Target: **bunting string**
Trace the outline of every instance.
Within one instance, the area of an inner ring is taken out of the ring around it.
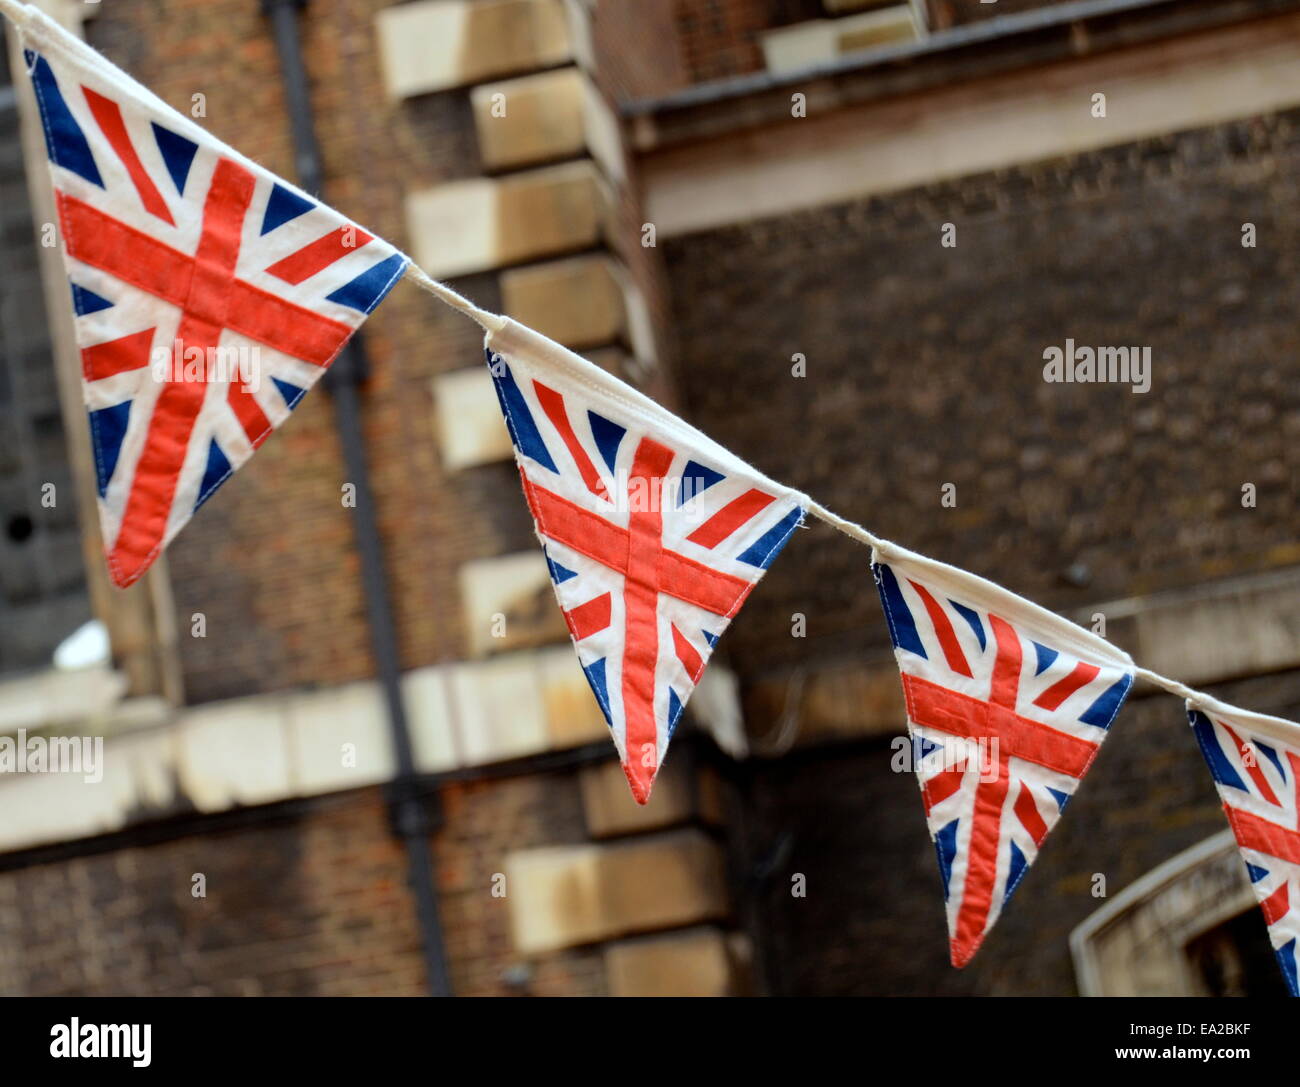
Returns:
[[[497,331],[504,327],[504,321],[501,316],[482,309],[447,285],[436,280],[411,260],[407,267],[406,276],[413,284],[442,301],[451,307],[469,316],[488,332]]]
[[[1180,697],[1222,798],[1291,991],[1300,996],[1300,725],[1222,705],[1208,695],[1144,667],[1108,640],[984,578],[907,550],[764,474],[641,392],[534,330],[483,308],[434,278],[403,253],[212,137],[37,10],[15,0],[0,0],[25,49],[43,126],[74,308],[108,564],[119,587],[136,581],[208,497],[278,428],[397,281],[403,278],[483,327],[489,367],[558,602],[636,801],[646,803],[677,723],[723,632],[807,514],[871,549],[871,566],[902,682],[916,771],[943,878],[953,964],[962,967],[979,948],[1096,756],[1135,679]],[[265,386],[244,373],[179,372],[179,355],[212,353],[233,341],[270,347]],[[805,674],[796,672],[774,741],[783,748],[792,738]],[[173,340],[178,368],[157,376],[154,339]]]
[[[412,261],[406,274],[415,285],[469,316],[486,330],[493,331],[503,327],[503,318],[479,307],[446,285],[436,280]],[[900,554],[903,549],[889,541],[876,535],[860,524],[850,521],[810,498],[807,507],[807,512],[850,538],[873,549],[875,554],[887,560]],[[1138,677],[1184,700],[1200,705],[1208,697],[1180,682],[1140,666],[1135,673]],[[1007,594],[1022,602],[1029,603],[1026,598],[1004,589]]]
[[[841,516],[814,500],[809,499],[807,512],[850,538],[873,549],[874,554],[886,560],[903,553],[904,549],[890,541],[876,535],[863,526]],[[502,318],[478,307],[450,288],[433,278],[412,262],[408,275],[416,285],[470,316],[486,329],[493,330],[501,327]],[[1179,681],[1139,666],[1136,671],[1137,677],[1193,704],[1200,705],[1209,697]],[[1030,603],[1026,598],[1004,588],[1004,592],[1021,602]]]

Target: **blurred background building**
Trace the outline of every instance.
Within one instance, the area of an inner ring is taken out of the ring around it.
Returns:
[[[1300,276],[1300,3],[1292,0],[412,0],[47,0],[42,5],[170,103],[272,170],[301,177],[272,16],[286,6],[299,26],[328,200],[487,308],[511,314],[659,397],[762,470],[905,545],[987,576],[1105,632],[1144,664],[1256,711],[1300,717],[1300,402],[1295,305]],[[37,774],[0,776],[0,994],[424,994],[430,925],[409,890],[398,805],[414,795],[427,820],[440,924],[431,938],[458,995],[1282,993],[1266,934],[1178,701],[1140,688],[1018,896],[970,968],[948,967],[941,884],[914,780],[890,769],[903,708],[865,551],[817,523],[796,536],[723,641],[647,809],[634,807],[555,606],[472,323],[404,286],[369,321],[361,413],[416,774],[399,787],[384,693],[332,393],[324,388],[196,518],[144,582],[122,593],[106,583],[65,276],[39,232],[52,218],[29,94],[11,40],[0,117],[0,734],[106,736],[105,781]],[[1044,383],[1043,349],[1065,343],[1150,346],[1152,388]]]

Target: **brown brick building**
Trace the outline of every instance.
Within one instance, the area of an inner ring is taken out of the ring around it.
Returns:
[[[328,200],[487,308],[512,314],[650,391],[760,468],[878,532],[1106,629],[1142,663],[1263,713],[1300,714],[1300,546],[1295,537],[1300,400],[1291,299],[1299,282],[1300,4],[1273,0],[1041,3],[964,0],[310,0],[298,17]],[[820,525],[797,535],[725,639],[649,808],[634,810],[555,608],[471,322],[402,285],[369,321],[361,415],[452,986],[457,994],[1270,992],[1281,987],[1209,781],[1176,700],[1139,689],[1045,852],[972,966],[947,967],[940,883],[913,782],[889,768],[902,710],[865,551]],[[126,593],[108,588],[96,550],[93,492],[58,265],[31,240],[49,213],[22,178],[35,165],[20,65],[14,65],[0,145],[7,219],[0,303],[33,316],[19,338],[6,319],[0,421],[0,731],[105,736],[104,783],[53,776],[0,779],[0,993],[333,994],[426,992],[419,925],[384,786],[395,772],[331,393],[321,388],[180,536],[154,574]],[[169,102],[274,171],[297,174],[279,52],[260,0],[119,0],[44,5]],[[1151,388],[1045,384],[1042,351],[1065,341],[1151,347]],[[107,626],[113,659],[72,672],[39,667],[60,640],[91,615]],[[24,292],[41,265],[49,320]],[[79,496],[44,508],[41,483]]]

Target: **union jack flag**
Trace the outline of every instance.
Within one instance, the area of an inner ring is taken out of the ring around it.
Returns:
[[[722,632],[802,520],[803,497],[764,478],[709,439],[623,383],[534,332],[512,322],[489,336],[487,360],[513,442],[524,490],[549,567],[554,587],[587,679],[609,725],[635,800],[644,805],[684,708]]]
[[[115,583],[125,587],[138,579],[199,507],[276,430],[406,269],[406,258],[389,246],[221,144],[79,43],[71,40],[47,53],[26,53],[43,123],[75,313],[108,563]]]
[[[913,757],[944,886],[952,963],[961,968],[972,958],[1041,847],[1094,758],[1133,681],[1134,666],[1127,655],[1093,635],[972,575],[917,557],[873,564],[902,680]]]
[[[1297,943],[1300,933],[1300,725],[1227,707],[1207,701],[1204,709],[1187,703],[1189,720],[1212,775],[1247,868],[1248,875],[1267,924],[1270,940],[1292,996],[1300,996]]]

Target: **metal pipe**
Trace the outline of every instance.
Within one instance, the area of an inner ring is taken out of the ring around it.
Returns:
[[[400,681],[399,652],[362,431],[358,389],[368,370],[362,334],[356,333],[323,378],[334,402],[337,430],[350,482],[357,488],[353,524],[359,557],[373,653],[385,702],[398,771],[386,789],[394,832],[405,842],[409,883],[414,896],[431,996],[450,996],[451,992],[428,839],[430,831],[429,805],[437,801],[419,783]],[[308,0],[262,0],[263,11],[270,19],[280,57],[300,185],[313,196],[320,193],[323,175],[298,24],[299,12]]]

